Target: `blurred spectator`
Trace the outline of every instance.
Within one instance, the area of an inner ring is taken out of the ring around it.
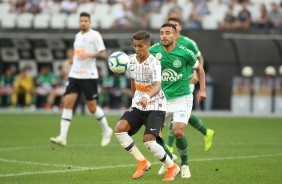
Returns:
[[[145,8],[147,12],[152,12],[156,13],[160,11],[160,8],[162,4],[162,0],[145,0]]]
[[[13,13],[17,13],[18,14],[23,13],[28,11],[27,6],[27,0],[13,0],[9,1],[11,2],[11,10]]]
[[[269,14],[270,19],[274,28],[282,29],[282,8],[280,9],[279,10],[279,5],[277,3],[273,2],[272,4],[271,2],[271,10]]]
[[[40,13],[40,5],[39,7],[40,3],[41,0],[28,0],[27,7],[27,11],[30,13],[35,14]]]
[[[194,0],[194,4],[196,7],[196,11],[199,16],[204,16],[210,14],[210,12],[208,8],[208,6],[206,0]]]
[[[10,106],[10,97],[13,91],[13,85],[15,81],[15,76],[11,67],[10,67],[5,70],[5,72],[0,77],[0,94],[1,100],[0,98],[1,105],[2,107],[6,107]]]
[[[238,16],[238,20],[239,20],[236,26],[236,28],[246,29],[250,28],[251,22],[251,14],[249,10],[247,8],[248,2],[243,2],[242,5],[242,9],[239,13]]]
[[[51,98],[51,94],[53,93],[53,87],[55,86],[55,82],[56,82],[53,74],[50,70],[48,66],[44,65],[40,67],[40,72],[36,78],[36,83],[35,81],[36,87],[36,106],[37,108],[41,108],[43,107],[46,109],[51,109],[51,104],[49,104],[47,99]]]
[[[222,29],[233,29],[237,26],[236,25],[237,20],[233,13],[233,6],[229,6],[225,16],[224,19],[224,21],[220,24],[219,28]]]
[[[14,89],[12,93],[11,100],[12,106],[15,107],[18,105],[23,106],[30,106],[32,102],[32,97],[34,90],[34,83],[33,79],[28,73],[29,68],[27,67],[25,67],[21,69],[19,73],[16,77],[14,85]],[[20,99],[19,101],[17,100]],[[17,103],[20,102],[19,104]]]
[[[41,0],[39,5],[41,12],[42,13],[46,13],[51,14],[52,12],[52,8],[54,4],[52,0]]]
[[[91,1],[89,0],[77,0],[78,4],[82,4],[89,3]]]
[[[182,23],[184,31],[186,29],[200,29],[202,27],[201,23],[201,19],[202,17],[198,14],[197,9],[198,8],[194,5],[193,4],[192,11],[192,12],[185,23],[183,25]]]
[[[234,4],[234,0],[218,0],[218,4],[222,4],[228,6],[232,6]]]
[[[136,20],[134,15],[132,11],[131,10],[131,6],[127,3],[122,3],[123,9],[122,11],[117,12],[116,18],[112,27],[114,28],[118,28],[129,29],[134,27],[137,26],[137,20]]]
[[[63,13],[68,15],[72,13],[75,13],[76,11],[76,7],[77,9],[78,4],[76,0],[64,0],[61,2],[61,6],[60,13]]]
[[[169,10],[168,13],[168,18],[171,17],[176,17],[180,19],[181,20],[183,19],[182,12],[183,12],[182,8],[178,5],[178,0],[174,0],[172,1],[173,5]]]
[[[145,4],[144,0],[132,0],[131,6],[131,10],[133,13],[135,17],[135,18],[137,21],[138,26],[142,25],[140,26],[143,28],[147,28],[149,24],[150,12],[147,12],[145,8]]]
[[[260,4],[260,15],[261,13],[260,19],[253,24],[254,28],[268,29],[272,28],[272,25],[270,17],[267,11],[266,7],[264,3]]]

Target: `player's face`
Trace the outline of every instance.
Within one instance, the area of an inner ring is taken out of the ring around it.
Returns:
[[[144,40],[135,40],[133,41],[134,45],[134,48],[137,58],[143,58],[143,60],[145,56],[146,58],[149,54],[149,52],[148,51],[151,45],[151,44]]]
[[[176,21],[170,20],[169,23],[173,24],[176,28],[177,33],[180,33],[182,29],[182,27],[180,23]]]
[[[160,33],[160,37],[162,44],[164,47],[168,47],[172,45],[173,43],[174,45],[175,39],[175,32],[173,28],[171,27],[163,27],[162,29],[161,27]]]
[[[91,22],[90,21],[89,17],[85,16],[81,16],[83,17],[80,17],[80,23],[79,21],[80,28],[83,32],[84,30],[84,32],[89,30]]]

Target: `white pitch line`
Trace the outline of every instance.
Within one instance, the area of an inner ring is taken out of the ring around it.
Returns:
[[[234,146],[240,145],[257,146],[262,145],[273,146],[282,145],[282,143],[261,143],[248,144],[241,142],[236,143],[236,142],[231,143],[225,142],[227,143],[215,143],[212,145],[221,146],[229,145]],[[46,146],[27,146],[23,147],[12,147],[0,148],[0,152],[3,151],[23,150],[28,149],[42,149],[49,148]],[[91,148],[102,147],[99,145],[86,144],[84,145],[71,145],[67,147],[72,148],[79,148],[77,147],[84,148]],[[197,146],[202,146],[203,144],[202,142],[197,143],[193,142],[195,143],[191,143],[190,145]],[[115,145],[111,145],[114,146],[119,146],[119,147],[121,146],[117,144]],[[50,149],[52,148],[51,146]],[[54,147],[56,147],[55,145]],[[62,149],[64,149],[63,147]]]
[[[0,162],[16,163],[19,164],[33,165],[48,166],[64,167],[72,168],[87,169],[90,167],[76,166],[72,165],[58,164],[42,163],[35,162],[23,161],[13,160],[2,158],[0,158]]]
[[[89,167],[71,166],[75,168],[75,167],[78,169],[58,170],[43,171],[33,172],[11,173],[5,174],[0,174],[0,177],[9,177],[20,176],[29,175],[44,174],[59,173],[72,172],[90,170],[110,169],[129,167],[134,167],[137,165],[135,164],[126,164],[128,165],[102,166],[93,167]],[[282,153],[278,153],[276,154],[254,155],[246,156],[224,157],[226,158],[205,158],[195,159],[191,159],[190,162],[213,161],[230,160],[244,159],[247,159],[252,158],[250,159],[256,158],[273,157],[282,156]],[[43,163],[30,162],[27,162],[14,160],[10,160],[13,163],[25,164],[28,163],[33,163],[39,165]],[[6,162],[10,161],[7,159],[1,159],[0,157],[0,161],[5,160],[5,162]],[[152,164],[157,165],[155,164],[160,164],[160,162],[153,162]],[[52,166],[52,164],[48,164],[48,166]],[[54,164],[54,166],[57,166],[59,164]]]

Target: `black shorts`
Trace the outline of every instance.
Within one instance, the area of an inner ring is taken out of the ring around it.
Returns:
[[[72,93],[73,93],[81,94],[82,91],[87,101],[93,100],[94,99],[98,99],[97,83],[97,79],[81,79],[69,78],[68,80],[68,84],[65,91],[64,95]]]
[[[145,130],[144,134],[152,134],[158,137],[163,127],[164,120],[166,112],[164,111],[142,111],[136,108],[129,108],[120,118],[120,120],[123,119],[127,120],[131,127],[131,128],[128,133],[131,136],[138,132],[139,130],[142,126],[143,125],[146,127]]]

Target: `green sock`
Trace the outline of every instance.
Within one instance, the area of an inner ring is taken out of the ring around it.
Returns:
[[[188,123],[191,125],[203,134],[206,135],[207,129],[203,123],[196,115],[192,114],[192,115],[189,120]]]
[[[188,141],[186,137],[187,136],[182,136],[181,138],[177,138],[176,141],[176,146],[178,149],[179,154],[181,159],[181,165],[188,165]]]
[[[165,143],[164,139],[158,136],[156,139],[156,142],[163,147],[168,156],[172,159],[172,154],[167,147],[166,143]]]
[[[167,145],[171,147],[173,147],[174,142],[175,138],[172,131],[173,125],[173,124],[171,121],[168,128],[168,140]]]

